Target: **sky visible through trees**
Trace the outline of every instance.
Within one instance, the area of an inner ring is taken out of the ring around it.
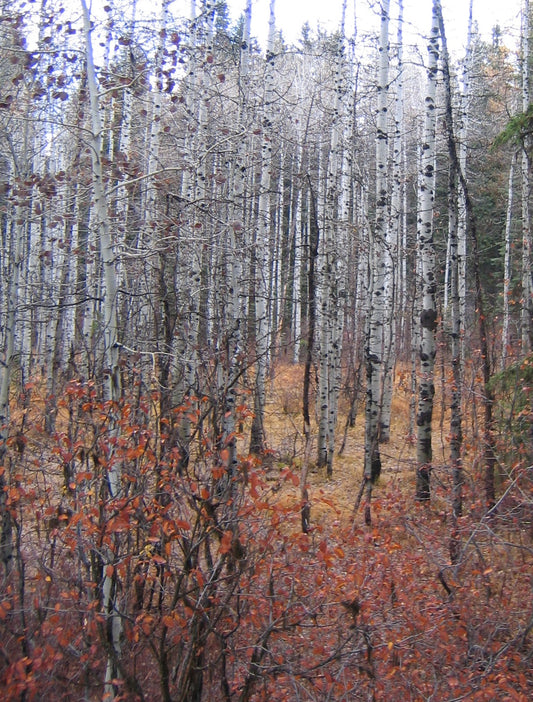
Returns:
[[[278,0],[276,13],[278,24],[287,42],[296,42],[300,36],[302,26],[307,20],[312,30],[319,24],[326,31],[334,31],[338,28],[341,16],[342,0],[332,0],[326,3],[321,0]],[[486,39],[490,38],[493,27],[498,23],[504,34],[510,37],[512,44],[518,41],[518,21],[520,6],[520,0],[510,0],[506,3],[499,0],[474,0],[474,16],[479,25],[479,30]],[[468,17],[468,2],[464,0],[444,0],[443,5],[443,13],[448,24],[450,50],[454,52],[465,46]],[[427,26],[431,10],[431,2],[427,0],[406,0],[405,4],[406,41],[418,42],[421,35],[427,34]],[[347,34],[353,25],[353,8],[357,10],[359,31],[375,31],[379,19],[379,3],[366,0],[349,0],[347,6]],[[268,19],[268,0],[254,0],[254,10],[253,33],[264,43]],[[244,0],[232,0],[228,3],[233,18],[237,18],[244,8]]]

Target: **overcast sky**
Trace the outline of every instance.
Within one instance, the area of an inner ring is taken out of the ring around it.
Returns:
[[[333,30],[340,24],[342,0],[276,0],[276,14],[277,26],[281,29],[286,40],[290,43],[296,41],[300,35],[300,28],[307,19],[313,30],[319,22],[324,29]],[[474,0],[474,17],[484,38],[490,39],[493,26],[498,23],[509,36],[506,43],[514,46],[519,32],[520,23],[519,18],[520,0]],[[469,0],[443,0],[443,12],[451,49],[457,50],[463,45],[466,38],[468,8]],[[404,17],[406,24],[405,34],[413,37],[419,34],[427,34],[430,24],[432,0],[404,0]],[[375,0],[348,0],[350,17],[347,23],[347,34],[353,23],[353,9],[355,4],[358,16],[358,31],[362,33],[373,30],[377,25],[379,3]],[[253,0],[253,34],[261,39],[266,36],[267,29],[269,0]],[[237,18],[245,6],[245,0],[227,0],[233,19]],[[397,14],[397,1],[391,0],[391,15],[393,19]]]

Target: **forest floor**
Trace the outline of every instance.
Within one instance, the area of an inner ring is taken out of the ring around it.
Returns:
[[[390,442],[381,445],[382,473],[372,493],[372,526],[365,526],[362,506],[356,514],[353,509],[362,483],[364,448],[364,392],[361,392],[355,427],[348,429],[344,451],[335,455],[332,476],[328,478],[324,469],[316,469],[316,425],[308,477],[312,529],[340,552],[351,550],[351,558],[372,564],[364,576],[356,576],[358,602],[366,602],[367,622],[375,623],[379,607],[376,587],[389,593],[395,615],[386,615],[384,629],[390,626],[388,636],[403,629],[404,637],[397,647],[409,649],[411,636],[404,633],[413,625],[414,638],[428,636],[429,648],[422,645],[416,655],[420,672],[426,665],[422,661],[425,656],[436,680],[432,694],[427,680],[416,689],[415,674],[407,672],[409,654],[397,670],[394,656],[389,674],[396,682],[386,696],[399,691],[397,675],[405,675],[406,700],[516,700],[523,702],[533,699],[533,652],[530,634],[533,630],[533,512],[531,467],[514,473],[514,467],[497,463],[497,506],[488,515],[483,492],[482,440],[477,421],[481,415],[473,390],[465,395],[463,516],[454,521],[451,508],[452,478],[449,462],[449,430],[450,424],[448,387],[444,376],[436,378],[433,429],[432,501],[420,504],[415,498],[416,443],[412,433],[411,402],[409,369],[397,372],[392,410]],[[269,394],[266,421],[268,445],[274,456],[272,473],[287,466],[299,476],[304,452],[301,405],[303,367],[279,366],[274,375]],[[298,509],[301,499],[300,486],[286,482],[278,498]],[[337,449],[341,443],[348,410],[348,400],[340,402]],[[373,556],[366,550],[369,544],[383,553]],[[399,604],[395,593],[403,588]],[[435,605],[436,619],[428,614]],[[449,613],[440,621],[442,611]]]
[[[363,519],[362,514],[354,515],[354,507],[363,477],[364,443],[364,392],[360,392],[355,426],[347,429],[344,449],[340,455],[349,407],[347,398],[341,398],[337,430],[336,451],[333,462],[333,475],[328,477],[325,470],[316,468],[316,424],[312,439],[311,458],[308,476],[311,504],[315,503],[312,518],[316,525],[331,509],[344,519]],[[266,413],[267,446],[273,453],[274,465],[281,468],[288,466],[299,472],[303,462],[304,446],[302,404],[303,367],[291,365],[277,367],[271,381]],[[378,505],[381,496],[395,494],[398,500],[414,501],[416,444],[410,425],[411,399],[405,371],[399,371],[392,405],[390,441],[381,445],[382,474],[372,494]],[[447,434],[449,423],[449,413],[442,405],[442,383],[437,380],[436,385],[433,448],[434,459],[432,480],[438,487],[449,482]],[[299,489],[293,491],[296,501],[300,499]],[[331,503],[329,511],[323,497]],[[439,509],[445,508],[441,503]]]

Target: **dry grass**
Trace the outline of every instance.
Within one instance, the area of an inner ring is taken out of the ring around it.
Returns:
[[[328,479],[325,470],[318,470],[315,465],[317,426],[314,420],[312,430],[313,444],[308,479],[315,523],[353,516],[353,508],[362,479],[364,450],[364,397],[360,402],[354,427],[348,429],[344,451],[340,456],[338,451],[342,441],[346,418],[349,408],[347,398],[341,397],[337,430],[336,454],[334,460],[332,477]],[[302,411],[303,367],[295,365],[283,365],[277,367],[272,379],[267,403],[266,420],[267,442],[275,457],[274,465],[279,469],[288,466],[297,471],[301,468],[304,450]],[[415,444],[410,431],[410,393],[405,380],[407,371],[397,373],[391,416],[391,436],[389,442],[381,445],[382,475],[374,493],[377,500],[384,495],[394,495],[402,499],[410,499],[414,492],[415,468]],[[434,453],[435,458],[434,477],[437,485],[448,482],[446,464],[448,452],[445,426],[449,421],[448,412],[442,418],[441,385],[439,381],[436,386]],[[300,499],[299,490],[295,488],[292,492],[296,501]]]

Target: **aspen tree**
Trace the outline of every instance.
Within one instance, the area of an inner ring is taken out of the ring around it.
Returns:
[[[533,301],[531,245],[531,229],[529,201],[530,197],[530,163],[529,148],[531,140],[530,136],[524,136],[521,158],[521,190],[522,212],[522,265],[521,322],[521,348],[522,356],[527,355],[533,347]],[[521,46],[522,108],[524,115],[530,108],[530,5],[529,0],[524,0],[522,9]]]
[[[175,284],[177,305],[182,313],[180,324],[176,326],[172,349],[173,377],[172,405],[176,407],[191,402],[198,392],[198,348],[200,329],[200,302],[202,283],[202,267],[205,263],[202,235],[207,236],[207,176],[208,160],[207,135],[209,123],[207,92],[210,81],[210,67],[213,61],[213,43],[214,5],[208,0],[203,0],[197,16],[196,3],[191,3],[190,34],[191,56],[185,81],[185,104],[187,129],[184,140],[184,151],[187,161],[181,184],[181,200],[183,204],[180,214],[180,237],[177,260],[177,271],[170,263],[168,288]],[[179,469],[183,469],[188,465],[192,430],[192,425],[189,413],[180,418],[173,438],[177,441],[181,456]]]
[[[287,165],[288,157],[286,140],[282,138],[279,144],[279,150],[276,160],[272,165],[272,200],[271,204],[272,220],[270,243],[267,262],[268,278],[267,316],[269,329],[269,337],[267,357],[267,365],[271,374],[276,352],[280,350],[280,318],[281,302],[284,292],[286,277],[287,259],[281,255],[284,248],[284,181],[284,175]]]
[[[42,359],[42,367],[46,373],[47,394],[46,399],[45,429],[50,429],[49,423],[54,411],[55,399],[54,394],[53,360],[55,349],[56,316],[60,319],[64,313],[63,305],[56,305],[59,295],[57,283],[59,271],[64,270],[62,249],[57,246],[58,238],[54,217],[59,209],[64,207],[65,184],[57,181],[54,174],[65,168],[64,154],[47,149],[48,143],[55,143],[58,137],[56,123],[45,125],[37,119],[32,127],[34,146],[32,169],[41,184],[50,183],[50,190],[41,186],[32,197],[33,215],[28,221],[28,249],[26,283],[29,297],[32,320],[31,327],[26,329],[23,343],[30,355]],[[53,24],[53,9],[44,1],[40,5],[37,47],[45,56],[52,46],[46,40],[46,30]],[[59,51],[54,62],[48,59],[48,70],[55,69],[60,73],[64,68]],[[49,94],[44,105],[51,111],[57,112],[58,108],[51,103],[59,103]],[[34,84],[38,77],[34,74]]]
[[[197,386],[198,346],[200,330],[200,299],[202,283],[203,247],[198,244],[198,232],[202,232],[208,237],[208,223],[206,215],[208,198],[207,176],[209,167],[208,152],[208,104],[207,95],[211,78],[211,67],[213,59],[213,29],[215,13],[215,4],[210,0],[203,0],[198,25],[200,33],[198,49],[202,57],[202,66],[198,66],[197,80],[198,80],[196,127],[191,144],[192,148],[194,175],[194,184],[193,195],[196,206],[192,208],[194,222],[192,231],[187,232],[191,238],[189,244],[182,253],[184,257],[187,283],[186,325],[185,356],[182,360],[184,364],[184,380],[185,394],[193,395]]]
[[[291,319],[291,323],[293,350],[292,359],[295,364],[299,361],[300,357],[301,335],[301,313],[302,309],[301,300],[302,252],[303,244],[302,201],[303,195],[301,186],[296,188],[296,199],[291,214],[291,229],[294,257],[292,276]],[[303,147],[299,141],[295,161],[295,165],[294,169],[295,175],[300,170],[303,158]]]
[[[298,105],[296,127],[298,148],[295,159],[295,172],[299,174],[300,182],[296,190],[297,198],[292,217],[294,232],[294,255],[292,313],[291,317],[293,331],[294,345],[293,359],[296,364],[300,358],[301,347],[306,348],[303,336],[305,332],[305,316],[303,311],[309,301],[309,295],[306,301],[302,296],[303,290],[308,288],[304,281],[309,269],[308,263],[311,257],[305,257],[304,253],[307,249],[310,235],[310,189],[306,191],[304,175],[309,170],[309,125],[312,117],[315,95],[313,91],[306,114],[303,109],[303,104]],[[297,79],[298,95],[305,96],[311,91],[311,73],[305,64],[299,63],[297,67]],[[305,56],[303,62],[307,61]]]
[[[459,213],[457,160],[454,156],[456,152],[455,137],[453,128],[454,120],[452,104],[452,94],[449,64],[449,56],[442,10],[440,3],[437,8],[442,49],[442,57],[446,106],[445,110],[449,159],[448,196],[448,220],[449,238],[451,317],[451,348],[453,381],[451,391],[450,446],[450,459],[452,471],[452,531],[450,543],[450,556],[452,562],[456,562],[459,554],[457,520],[462,514],[462,491],[463,481],[462,458],[462,440],[463,436],[462,413],[463,361],[461,350],[461,336],[462,324],[459,283],[460,271],[458,256],[458,219]]]
[[[143,253],[147,254],[151,247],[158,243],[161,216],[160,199],[157,184],[157,175],[161,167],[160,155],[162,131],[163,93],[165,85],[164,68],[164,60],[169,19],[170,0],[161,0],[159,11],[158,26],[159,30],[153,63],[153,79],[150,106],[150,119],[147,132],[145,164],[146,186],[142,194],[143,198],[144,221],[141,226],[140,237],[137,247]],[[159,363],[159,382],[161,389],[161,399],[160,408],[162,421],[168,421],[169,410],[171,353],[176,320],[175,281],[176,255],[170,246],[170,253],[162,246],[157,246],[157,271],[149,271],[149,284],[158,294],[159,298],[154,323],[157,348],[162,351]],[[127,89],[124,93],[124,107],[126,122],[121,129],[121,148],[129,149],[131,112],[129,92]],[[152,323],[147,310],[142,316],[147,327]]]
[[[410,331],[411,335],[410,352],[410,395],[409,418],[409,437],[416,438],[416,420],[418,380],[417,369],[421,335],[421,329],[418,322],[420,318],[421,302],[419,291],[422,278],[421,261],[419,254],[419,244],[416,240],[414,268],[414,279],[411,291],[411,315],[412,321]],[[416,123],[417,136],[416,143],[416,159],[417,171],[416,190],[417,194],[421,191],[422,179],[422,126],[418,117]],[[420,199],[417,195],[416,207],[416,221],[420,220]]]
[[[334,57],[334,70],[335,92],[329,152],[326,175],[326,193],[324,209],[324,235],[321,241],[320,297],[318,306],[320,327],[318,410],[319,423],[318,432],[318,467],[326,466],[328,476],[332,476],[335,432],[337,417],[338,396],[340,391],[339,365],[342,348],[342,327],[343,311],[339,294],[343,276],[339,261],[342,249],[343,230],[342,195],[343,139],[346,121],[345,99],[346,95],[345,19],[346,1],[342,5],[342,21]]]
[[[302,408],[303,422],[303,431],[305,439],[305,446],[301,480],[301,495],[302,499],[301,516],[302,532],[308,533],[310,525],[310,507],[307,483],[307,475],[311,445],[310,391],[311,381],[311,370],[315,345],[316,313],[317,298],[316,293],[316,264],[320,242],[320,229],[318,219],[317,202],[311,179],[308,174],[309,194],[309,257],[307,273],[307,293],[308,297],[307,324],[307,336],[306,353],[304,367]]]
[[[239,94],[240,100],[237,136],[237,144],[234,157],[228,165],[230,172],[230,190],[232,198],[229,210],[228,236],[226,262],[228,286],[225,310],[226,344],[225,353],[224,376],[220,389],[224,398],[223,434],[222,447],[228,451],[227,477],[231,485],[237,469],[236,413],[237,384],[242,371],[243,346],[244,292],[242,277],[244,266],[243,256],[244,240],[244,225],[247,215],[245,204],[247,169],[247,151],[249,144],[246,132],[246,121],[248,109],[251,38],[252,0],[247,0],[244,12],[244,20],[240,54]]]
[[[400,307],[402,299],[399,293],[400,289],[403,254],[402,250],[403,204],[403,188],[402,161],[404,135],[403,130],[403,2],[400,0],[398,7],[397,60],[397,72],[394,119],[394,130],[392,142],[392,173],[390,219],[387,231],[386,260],[386,281],[385,288],[386,302],[385,307],[390,320],[385,324],[386,334],[386,349],[384,361],[383,396],[380,423],[380,442],[387,442],[390,438],[391,410],[392,404],[394,371],[396,356],[397,338],[399,329],[398,318],[402,319],[404,311]]]
[[[510,340],[510,303],[511,287],[512,265],[511,255],[512,239],[511,232],[514,191],[514,176],[517,163],[517,152],[514,151],[512,157],[509,170],[508,187],[508,195],[504,239],[505,243],[504,262],[503,303],[502,344],[502,348],[500,364],[501,370],[505,370],[509,350]]]
[[[457,137],[458,143],[460,165],[462,172],[466,173],[468,150],[468,140],[470,124],[470,103],[471,83],[473,68],[472,34],[473,18],[473,0],[469,0],[469,7],[466,50],[463,62],[462,81],[462,87],[460,99],[461,110]],[[462,189],[458,190],[459,205],[458,217],[458,246],[457,250],[458,264],[458,290],[460,310],[460,333],[461,355],[464,357],[465,330],[467,310],[466,300],[467,296],[467,264],[468,246],[467,237],[466,206]]]
[[[435,162],[436,116],[435,102],[439,49],[438,0],[434,0],[432,7],[432,21],[428,49],[427,85],[426,89],[421,171],[420,176],[418,216],[418,253],[421,264],[421,287],[420,294],[422,303],[420,317],[420,347],[419,351],[420,371],[417,419],[417,448],[416,497],[420,500],[430,500],[430,476],[432,460],[432,424],[434,391],[434,369],[436,350],[435,335],[437,327],[436,294],[436,274],[433,235],[433,222],[435,191]]]
[[[116,258],[111,232],[106,196],[103,181],[103,173],[101,153],[102,147],[102,131],[97,82],[92,50],[91,29],[89,14],[85,0],[80,0],[83,10],[87,65],[87,78],[90,102],[92,133],[91,138],[91,153],[93,168],[93,180],[95,225],[98,231],[98,239],[103,267],[105,292],[104,309],[104,327],[106,374],[106,399],[117,402],[121,396],[121,382],[119,368],[119,345],[118,336]],[[109,477],[111,494],[117,494],[119,490],[119,476],[111,472]]]
[[[448,150],[453,174],[457,174],[464,199],[467,238],[472,247],[475,294],[475,303],[478,327],[483,384],[483,434],[484,486],[486,505],[488,509],[493,508],[495,501],[495,474],[496,456],[493,411],[494,398],[490,383],[492,370],[484,300],[479,261],[480,250],[477,229],[477,221],[467,179],[462,169],[454,129],[449,65],[447,60],[446,37],[440,1],[435,2],[443,45],[444,71],[444,84],[446,96],[446,109]],[[460,515],[462,506],[460,490],[462,482],[462,472],[460,462],[460,450],[461,432],[458,420],[459,416],[458,408],[454,408],[452,431],[457,435],[451,437],[455,443],[452,455],[455,461],[454,472],[453,519]],[[453,534],[450,546],[452,561],[458,557],[456,541]],[[456,299],[456,305],[460,310],[460,303]],[[459,378],[455,370],[454,381]],[[460,401],[460,397],[454,396],[455,401]],[[459,328],[456,321],[455,332]],[[459,351],[455,348],[456,358]]]
[[[388,146],[389,28],[389,0],[384,0],[381,5],[381,16],[379,50],[376,150],[376,213],[374,230],[370,236],[369,265],[370,276],[369,293],[368,328],[365,353],[367,392],[365,412],[365,436],[364,469],[362,489],[365,493],[365,523],[371,524],[370,504],[373,485],[381,474],[381,459],[379,447],[382,398],[385,339],[388,332],[385,328],[386,319],[390,319],[385,308],[386,263],[385,257],[388,217],[387,153]]]
[[[269,28],[265,61],[265,86],[261,120],[262,124],[261,165],[255,236],[256,255],[255,260],[256,275],[255,282],[255,297],[256,371],[254,393],[254,417],[252,423],[250,438],[250,451],[257,454],[263,451],[265,442],[264,419],[266,396],[265,386],[267,366],[269,331],[269,322],[267,314],[268,278],[267,264],[268,260],[267,254],[271,221],[270,216],[271,194],[273,124],[273,112],[275,73],[275,55],[274,51],[275,27],[275,0],[270,0],[269,11]]]
[[[68,362],[73,360],[77,342],[77,327],[75,320],[78,309],[83,311],[84,303],[75,293],[75,289],[82,286],[77,279],[77,271],[83,266],[87,252],[79,238],[80,231],[86,224],[82,202],[89,197],[79,174],[83,172],[83,153],[86,146],[83,133],[85,110],[86,75],[84,71],[71,103],[70,110],[75,114],[79,127],[72,142],[67,141],[62,148],[49,154],[48,167],[56,190],[54,202],[43,202],[38,205],[42,219],[47,212],[57,216],[57,210],[61,208],[64,222],[61,236],[57,236],[54,229],[48,235],[46,260],[51,273],[51,281],[49,285],[47,305],[51,311],[47,326],[47,354],[45,363],[47,391],[45,415],[45,430],[50,434],[54,433],[58,408],[57,403],[58,395]],[[69,491],[72,477],[70,465],[66,465],[64,473],[64,489]],[[55,174],[65,172],[76,175],[65,179],[55,178]],[[60,138],[52,132],[47,138],[56,141]],[[63,75],[68,72],[64,64],[61,69]],[[80,298],[88,297],[82,288]]]
[[[10,393],[11,377],[15,356],[15,342],[20,274],[24,261],[24,244],[25,232],[19,206],[17,209],[15,222],[11,224],[13,228],[13,251],[10,274],[10,281],[6,303],[6,311],[4,327],[4,352],[0,360],[0,512],[0,559],[4,566],[6,574],[11,570],[13,555],[13,521],[10,509],[8,505],[8,483],[6,479],[8,475],[4,461],[5,459],[9,434],[10,410]]]
[[[126,36],[130,47],[127,58],[125,56],[124,78],[131,81],[123,86],[119,118],[116,157],[123,163],[129,164],[132,156],[132,138],[134,95],[134,85],[137,78],[134,53],[131,45],[134,41],[137,0],[133,0],[131,4],[131,13],[130,26]],[[121,250],[125,252],[128,224],[128,212],[130,200],[125,182],[122,178],[117,185],[117,189],[114,206],[119,236],[118,243]],[[120,284],[129,288],[130,282],[126,277],[126,272],[123,261],[119,260],[118,272]]]
[[[104,350],[106,366],[105,398],[109,403],[111,433],[115,431],[113,417],[115,405],[121,398],[121,381],[119,363],[118,317],[117,318],[118,295],[116,268],[116,255],[112,239],[106,195],[104,188],[102,161],[102,130],[98,90],[93,54],[89,11],[85,0],[80,0],[83,14],[83,22],[92,131],[90,137],[93,177],[94,210],[104,276]],[[108,622],[109,652],[104,682],[106,694],[114,698],[116,693],[114,681],[118,678],[122,631],[122,623],[118,600],[116,576],[105,568],[102,588],[103,598],[102,607]],[[108,461],[107,485],[111,499],[118,497],[121,491],[121,471],[119,462]],[[109,553],[109,558],[114,559],[113,555]]]
[[[356,17],[354,17],[354,34],[349,41],[344,79],[345,83],[342,96],[343,114],[343,144],[339,186],[338,210],[339,214],[336,272],[334,316],[333,361],[333,381],[330,385],[329,438],[328,457],[333,458],[335,447],[335,431],[337,422],[339,398],[342,384],[342,362],[346,321],[349,311],[348,303],[349,295],[349,271],[357,269],[353,261],[353,242],[355,207],[352,188],[354,179],[354,158],[353,139],[355,128],[355,101],[357,77],[354,70],[356,63],[354,52],[356,25]],[[342,455],[347,435],[347,429],[351,424],[356,403],[358,371],[353,369],[353,382],[352,403],[348,413],[344,435],[337,454]],[[357,356],[356,351],[352,347],[348,367],[353,366],[353,359]],[[343,17],[346,10],[343,5]]]
[[[10,143],[10,162],[6,160],[4,165],[6,182],[10,183],[12,202],[4,201],[5,216],[2,212],[2,272],[5,282],[2,286],[1,326],[2,348],[0,355],[0,558],[6,575],[12,570],[14,553],[13,532],[15,526],[8,498],[10,476],[7,452],[11,418],[10,395],[14,370],[18,359],[23,375],[29,366],[31,357],[31,325],[22,319],[21,308],[30,309],[31,296],[29,262],[29,245],[32,237],[31,222],[31,205],[34,192],[32,173],[32,157],[34,149],[34,131],[30,117],[32,111],[29,94],[23,93],[21,106],[25,114],[20,126]],[[3,38],[9,47],[16,47],[20,38],[15,30],[8,30]]]
[[[61,369],[66,359],[65,329],[67,325],[66,304],[70,296],[70,285],[72,270],[72,259],[74,220],[77,197],[77,185],[73,183],[66,188],[66,199],[65,206],[70,210],[65,218],[64,239],[60,257],[53,265],[59,272],[55,291],[51,291],[50,300],[51,307],[57,306],[56,316],[50,320],[50,348],[46,364],[47,378],[47,394],[45,416],[45,431],[52,433],[55,429],[55,423],[57,412],[56,397]],[[70,483],[70,476],[65,475],[65,486],[67,490]]]

